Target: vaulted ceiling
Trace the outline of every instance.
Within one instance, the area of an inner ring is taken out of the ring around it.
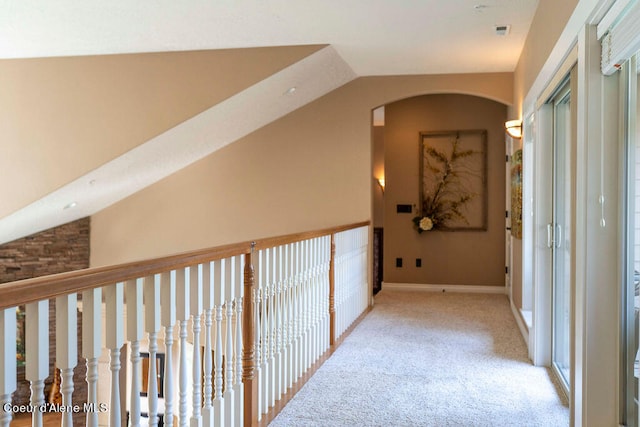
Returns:
[[[509,72],[514,70],[537,5],[536,0],[449,1],[445,0],[259,1],[123,1],[25,0],[0,4],[0,172],[0,244],[96,212],[360,76],[383,75]],[[507,27],[506,35],[499,35],[495,27]]]

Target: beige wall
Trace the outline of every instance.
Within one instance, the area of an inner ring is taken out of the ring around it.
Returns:
[[[2,136],[0,166],[3,177],[20,177],[20,185],[2,185],[0,192],[0,218],[23,207],[244,89],[311,54],[323,46],[290,47],[181,52],[6,60],[0,61],[0,130]]]
[[[385,282],[426,284],[504,285],[505,252],[504,247],[505,225],[505,135],[503,126],[506,116],[506,105],[497,102],[473,96],[443,94],[416,97],[386,105],[385,140],[385,161],[387,180],[387,189],[385,193],[385,248],[384,277]],[[488,168],[487,181],[488,203],[488,231],[429,232],[418,234],[411,220],[418,213],[406,214],[396,212],[396,204],[409,204],[419,206],[419,131],[486,129],[488,133]],[[399,257],[403,257],[403,268],[397,268],[394,261]],[[416,258],[422,259],[422,267],[415,267]]]
[[[97,214],[92,219],[92,266],[103,265],[146,258],[266,236],[283,234],[370,219],[372,207],[372,157],[371,110],[392,101],[425,93],[469,93],[509,103],[513,98],[511,73],[486,74],[380,77],[360,78],[308,105],[230,145],[189,167]]]
[[[522,114],[522,104],[525,97],[541,70],[577,4],[579,0],[539,0],[537,9],[514,74],[514,111],[509,112],[514,114],[514,118],[520,118]]]

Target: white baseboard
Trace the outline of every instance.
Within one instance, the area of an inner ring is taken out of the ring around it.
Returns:
[[[513,303],[511,300],[510,304],[512,312],[517,324],[527,346],[528,352],[530,355],[529,342],[529,328],[524,321],[521,315],[520,311]]]
[[[457,285],[445,284],[441,285],[427,284],[395,283],[382,282],[382,290],[388,289],[392,290],[411,291],[443,292],[475,293],[507,294],[507,289],[505,286],[495,286]]]

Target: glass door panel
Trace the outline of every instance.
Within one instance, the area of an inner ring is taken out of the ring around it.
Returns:
[[[568,83],[554,99],[554,151],[553,174],[553,220],[549,232],[551,237],[553,274],[552,287],[552,330],[553,334],[552,347],[552,363],[568,392],[570,381],[570,330],[571,318],[570,267],[571,193],[571,99]]]
[[[626,259],[622,294],[623,316],[622,332],[626,350],[624,354],[624,393],[626,397],[624,415],[626,426],[640,426],[638,405],[640,368],[639,333],[640,291],[640,139],[637,124],[640,112],[637,107],[639,75],[637,65],[637,59],[634,58],[625,65],[620,75],[624,94],[624,103],[626,107],[625,130],[626,207]]]

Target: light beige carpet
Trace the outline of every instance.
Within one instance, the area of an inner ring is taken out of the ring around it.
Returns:
[[[270,426],[530,426],[559,427],[570,425],[567,404],[562,401],[548,369],[532,366],[527,357],[526,346],[513,318],[507,297],[502,295],[414,292],[382,290],[376,297],[374,309],[360,324],[272,422]]]

